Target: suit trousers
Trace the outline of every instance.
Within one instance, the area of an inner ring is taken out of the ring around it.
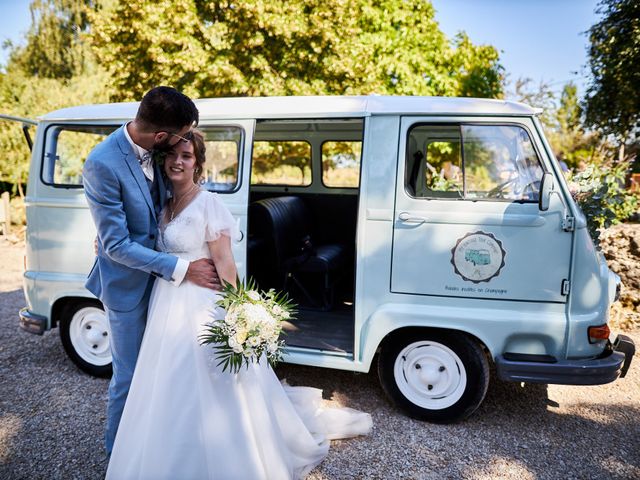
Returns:
[[[108,388],[107,423],[105,434],[105,447],[108,455],[111,454],[117,431],[129,390],[141,344],[146,324],[150,296],[155,278],[150,276],[146,290],[140,302],[133,310],[124,312],[105,308],[110,328],[110,342],[112,357],[113,374]]]

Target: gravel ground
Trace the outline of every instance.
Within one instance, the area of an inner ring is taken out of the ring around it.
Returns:
[[[375,372],[362,374],[288,365],[279,366],[277,374],[293,385],[307,385],[322,388],[328,405],[348,406],[370,412],[374,422],[374,432],[368,437],[333,442],[329,456],[308,478],[315,480],[325,479],[396,478],[427,479],[455,478],[482,479],[522,478],[535,479],[640,478],[640,359],[637,355],[627,377],[612,384],[592,387],[572,387],[506,383],[492,380],[487,397],[478,411],[469,420],[453,425],[436,425],[415,421],[404,416],[390,406],[378,384]],[[0,442],[0,479],[102,479],[106,468],[102,446],[108,380],[93,378],[79,371],[66,356],[56,329],[38,337],[18,330],[17,311],[25,304],[21,289],[22,247],[0,240]],[[640,346],[640,329],[627,332]]]

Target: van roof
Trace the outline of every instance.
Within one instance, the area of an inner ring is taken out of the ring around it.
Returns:
[[[409,114],[442,115],[493,115],[528,116],[537,114],[542,111],[521,103],[492,99],[402,96],[297,96],[275,97],[250,97],[199,99],[194,100],[199,111],[201,120],[210,119],[236,119],[255,118],[259,119],[282,118],[315,118],[364,117],[372,115]],[[123,121],[134,118],[140,102],[129,102],[80,106],[61,109],[46,114],[39,119],[48,121],[97,120],[118,120]]]

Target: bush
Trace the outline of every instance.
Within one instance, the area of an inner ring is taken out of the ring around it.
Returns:
[[[587,227],[597,247],[599,247],[600,239],[600,231],[627,219],[638,210],[638,200],[637,196],[625,189],[627,175],[631,169],[632,161],[628,159],[623,161],[610,161],[599,164],[595,163],[590,164],[583,170],[574,175],[571,180],[574,197],[585,215],[587,220]]]
[[[12,226],[18,226],[20,227],[26,225],[26,210],[24,202],[22,198],[16,196],[10,199],[11,221]]]

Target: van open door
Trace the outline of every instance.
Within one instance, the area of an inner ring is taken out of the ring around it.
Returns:
[[[32,151],[33,147],[33,142],[29,128],[37,126],[38,122],[37,121],[21,117],[12,116],[10,115],[0,114],[0,120],[14,121],[17,122],[22,123],[22,130],[26,141],[30,151]]]

